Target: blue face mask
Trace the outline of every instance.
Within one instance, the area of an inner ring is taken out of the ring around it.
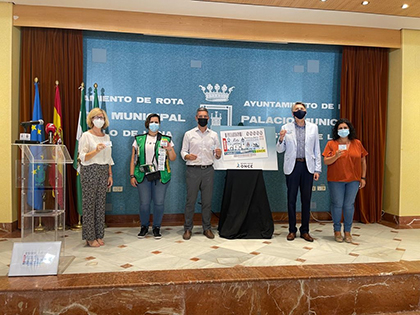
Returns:
[[[159,130],[159,123],[151,122],[149,125],[149,130],[153,132],[155,132]]]
[[[345,138],[346,137],[350,134],[350,130],[348,129],[340,129],[339,131],[338,129],[338,134],[341,138]]]

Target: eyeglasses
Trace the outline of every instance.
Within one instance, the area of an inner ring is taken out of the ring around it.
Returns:
[[[104,116],[95,116],[91,119],[95,120],[96,119],[100,119],[104,120],[105,119]]]

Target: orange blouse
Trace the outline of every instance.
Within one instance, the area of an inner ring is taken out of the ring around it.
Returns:
[[[365,149],[362,144],[359,140],[355,139],[356,140],[351,140],[346,151],[333,163],[328,165],[327,176],[328,181],[344,182],[359,181],[361,180],[362,172],[362,166],[361,162],[362,158],[368,155],[368,153]],[[335,155],[339,148],[339,142],[336,140],[330,140],[327,144],[322,155],[325,157],[331,157]]]

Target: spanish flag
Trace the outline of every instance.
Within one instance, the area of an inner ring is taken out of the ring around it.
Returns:
[[[52,193],[53,197],[55,197],[60,210],[61,209],[64,209],[64,201],[63,180],[64,164],[57,164],[57,167],[53,166],[50,170],[50,174],[49,179],[50,185],[55,188]],[[53,144],[63,145],[63,135],[61,121],[62,114],[61,105],[61,101],[59,89],[59,84],[56,80],[56,89],[54,107],[53,123],[56,127],[56,131],[53,137]],[[58,161],[60,157],[56,157]]]
[[[59,89],[59,84],[57,80],[56,83],[56,89],[54,107],[53,124],[54,124],[56,128],[56,132],[54,136],[54,140],[53,142],[57,144],[62,144],[63,135],[62,128],[61,120],[62,114],[61,105],[61,101]]]

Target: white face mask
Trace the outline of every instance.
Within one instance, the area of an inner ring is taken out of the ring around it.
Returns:
[[[104,125],[105,121],[102,119],[97,119],[93,120],[93,122],[94,126],[100,129]]]

